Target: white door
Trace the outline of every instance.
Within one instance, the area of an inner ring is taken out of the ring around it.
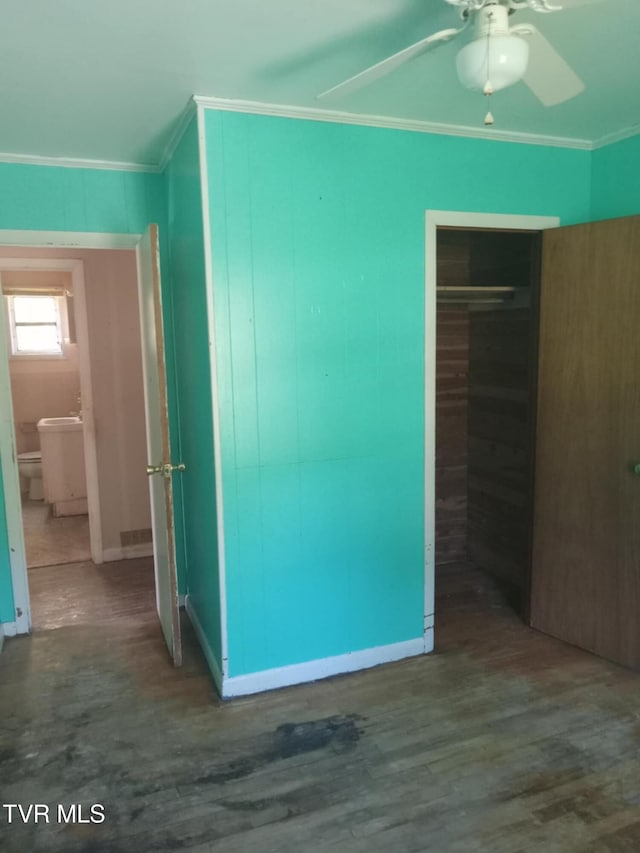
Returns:
[[[157,612],[168,649],[176,667],[182,663],[182,650],[179,614],[173,515],[172,477],[175,471],[182,470],[183,466],[171,466],[165,360],[157,225],[151,224],[138,245],[137,253],[140,313],[145,400],[148,464],[153,538]]]

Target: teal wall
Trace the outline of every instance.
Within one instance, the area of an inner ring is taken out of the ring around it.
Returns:
[[[142,233],[150,222],[159,223],[163,271],[167,271],[166,239],[167,229],[165,183],[163,176],[146,173],[64,168],[0,163],[0,229],[136,233]],[[3,497],[0,497],[0,621],[13,621],[13,605]],[[175,396],[173,392],[174,370],[172,351],[172,326],[170,312],[166,312],[165,332],[168,360],[168,375],[171,411],[175,414]],[[169,303],[170,290],[168,274],[163,276],[165,304]],[[183,547],[181,530],[177,529],[179,556]],[[178,492],[177,505],[182,501]],[[184,586],[182,575],[179,582]]]
[[[171,273],[178,397],[180,444],[180,457],[187,467],[179,479],[183,489],[186,569],[186,588],[190,602],[220,668],[222,668],[221,617],[217,553],[216,502],[210,360],[204,258],[204,238],[197,125],[194,117],[167,168],[170,268]]]
[[[423,350],[424,212],[425,208],[559,215],[564,223],[640,213],[640,136],[589,152],[209,111],[206,120],[221,413],[230,664],[230,676],[420,636],[422,628],[423,466]],[[160,224],[170,398],[174,450],[198,476],[175,478],[177,513],[185,506],[186,542],[177,523],[180,591],[189,593],[214,654],[221,659],[213,449],[197,136],[192,122],[165,175],[0,164],[0,228],[139,233],[153,220]],[[4,508],[0,492],[0,621],[14,619]]]
[[[163,176],[145,173],[49,167],[0,163],[0,190],[2,201],[0,208],[0,229],[51,230],[130,233],[141,233],[151,221],[166,222]]]
[[[624,216],[640,214],[640,134],[628,139],[596,150],[592,155],[592,219],[596,220]]]
[[[423,626],[424,466],[424,212],[427,208],[560,216],[564,223],[587,220],[590,212],[590,152],[243,114],[207,111],[206,122],[219,388],[230,676],[421,637]]]
[[[0,469],[0,622],[11,622],[15,620],[13,593],[11,580],[10,559],[10,555],[7,534],[4,493],[2,486],[2,473]]]

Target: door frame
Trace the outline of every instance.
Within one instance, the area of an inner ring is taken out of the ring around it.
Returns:
[[[15,616],[15,621],[2,624],[4,636],[29,633],[31,626],[30,602],[21,507],[21,500],[13,424],[11,430],[0,428],[0,452],[2,459],[3,483]],[[46,249],[122,249],[135,250],[143,235],[138,234],[84,232],[0,230],[0,246],[18,249],[22,247]],[[70,259],[53,259],[48,261],[44,259],[27,259],[31,269],[62,269],[55,263],[66,264],[71,273],[74,286],[80,285],[76,295],[79,323],[77,329],[78,338],[84,337],[84,352],[88,354],[88,327],[86,321],[86,304],[82,261]],[[97,465],[91,394],[90,372],[87,359],[81,359],[81,391],[84,403],[88,397],[87,408],[91,410],[90,425],[84,426],[85,448],[94,459],[87,459],[87,467],[95,466],[93,471],[96,494],[92,495],[94,512],[99,512],[99,499],[97,493]],[[7,412],[12,410],[10,386],[6,387],[0,382],[0,404]],[[98,562],[102,562],[102,538],[98,513],[97,524],[96,557],[98,545],[100,552]],[[0,270],[10,260],[24,263],[25,259],[0,258]],[[92,433],[92,445],[88,441],[87,426]],[[4,324],[0,334],[0,339],[4,339]],[[93,532],[91,528],[93,560]]]
[[[450,227],[487,230],[540,231],[557,227],[561,224],[558,216],[485,213],[480,212],[426,209],[425,214],[425,315],[424,319],[425,341],[424,361],[425,373],[424,395],[425,403],[424,508],[424,623],[425,651],[432,651],[434,646],[435,602],[435,498],[436,410],[436,324],[437,312],[436,289],[437,267],[437,227]]]

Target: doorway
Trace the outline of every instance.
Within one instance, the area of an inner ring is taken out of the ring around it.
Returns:
[[[539,240],[535,232],[439,228],[437,234],[436,441],[436,596],[445,605],[463,576],[480,584],[478,570],[492,579],[485,589],[501,596],[522,618],[527,618],[533,482],[536,305]]]
[[[152,555],[151,566],[157,613],[169,653],[175,665],[181,663],[181,650],[174,528],[172,474],[185,466],[171,464],[165,360],[163,315],[158,226],[151,223],[143,235],[13,231],[0,232],[0,255],[13,254],[7,247],[16,246],[27,256],[37,256],[40,249],[74,261],[96,285],[100,279],[98,268],[107,255],[111,261],[99,287],[94,287],[92,305],[87,304],[87,327],[93,329],[84,351],[90,355],[93,396],[88,408],[82,383],[84,429],[94,426],[100,489],[100,522],[102,558],[106,563],[140,556],[141,549]],[[15,622],[3,622],[0,630],[5,637],[30,632],[31,616],[9,374],[5,361],[0,362],[0,455],[7,536],[7,560],[10,566]],[[141,405],[144,413],[142,424],[131,416]],[[117,301],[124,285],[127,290],[128,304]],[[107,345],[107,355],[98,353],[97,341]],[[136,422],[140,428],[136,442],[131,440]],[[151,527],[135,527],[142,521],[147,522],[151,516]],[[115,448],[115,457],[100,451],[106,450]],[[98,389],[103,395],[101,404],[98,399]],[[123,369],[113,370],[118,361]]]
[[[440,624],[450,611],[455,620],[478,594],[489,607],[504,606],[511,614],[527,621],[532,523],[534,416],[539,231],[559,224],[556,219],[443,212],[427,212],[426,389],[426,627]]]
[[[85,581],[104,563],[153,555],[148,485],[144,471],[146,439],[136,254],[133,250],[80,250],[1,247],[0,257],[6,336],[4,374],[9,374],[12,441],[16,450],[23,538],[34,630],[75,623],[84,611],[83,597],[91,597],[90,583],[84,593]],[[46,596],[39,591],[46,573]],[[84,571],[70,571],[82,565]]]
[[[86,357],[80,361],[81,377],[89,371],[90,383],[81,381],[83,431],[95,434],[96,500],[92,507],[99,512],[97,544],[91,531],[92,557],[96,543],[98,552],[89,565],[95,569],[105,567],[97,581],[112,581],[118,574],[114,562],[128,561],[130,571],[136,566],[130,558],[146,558],[147,573],[150,568],[152,598],[163,599],[159,587],[171,587],[171,580],[158,577],[158,553],[162,558],[162,567],[175,573],[175,560],[166,560],[168,529],[173,523],[168,514],[151,517],[150,504],[151,482],[144,464],[155,460],[156,435],[169,428],[153,405],[156,394],[149,390],[163,385],[162,308],[159,293],[159,260],[157,227],[152,225],[145,235],[41,234],[34,232],[0,232],[0,263],[11,264],[9,258],[26,257],[33,268],[51,263],[71,265],[75,277],[85,270],[90,293],[74,291],[74,297],[84,296]],[[0,387],[0,439],[4,494],[16,622],[2,624],[5,636],[27,632],[31,629],[30,597],[26,563],[9,373],[3,360]],[[177,611],[177,592],[170,603]],[[147,352],[159,353],[150,362]],[[76,324],[79,340],[83,323]],[[92,455],[87,453],[87,470]],[[89,521],[92,504],[89,499]]]
[[[4,306],[6,332],[3,356],[7,361],[13,412],[13,437],[17,455],[26,561],[29,569],[101,558],[100,535],[99,491],[95,476],[95,444],[91,422],[83,423],[82,386],[87,400],[92,400],[88,354],[84,347],[87,338],[82,264],[76,261],[40,258],[12,258],[0,256],[0,282]],[[94,548],[90,545],[93,526]]]

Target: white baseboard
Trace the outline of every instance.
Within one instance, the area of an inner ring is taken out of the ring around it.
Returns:
[[[370,668],[387,663],[432,652],[434,647],[434,633],[433,628],[426,629],[422,637],[406,641],[292,665],[231,677],[224,677],[217,659],[205,634],[189,595],[185,597],[186,610],[199,641],[220,696],[225,699],[247,695],[318,680],[332,676]]]
[[[433,649],[433,631],[428,635],[411,640],[383,646],[366,649],[345,654],[228,678],[223,681],[222,698],[228,698],[251,694],[307,682],[311,682],[331,676],[353,672],[410,657],[421,655]]]
[[[10,622],[0,623],[0,635],[3,641],[5,637],[12,637],[18,635],[18,627],[16,621]]]
[[[191,597],[187,594],[185,598],[185,608],[197,636],[218,692],[221,697],[225,698],[223,691],[223,676],[219,664],[207,638],[191,601]]]
[[[52,504],[52,513],[55,518],[82,515],[88,515],[88,502],[86,497],[63,501],[59,501]]]
[[[145,557],[153,556],[153,547],[152,543],[144,543],[142,544],[104,549],[103,554],[103,562],[110,562]]]

